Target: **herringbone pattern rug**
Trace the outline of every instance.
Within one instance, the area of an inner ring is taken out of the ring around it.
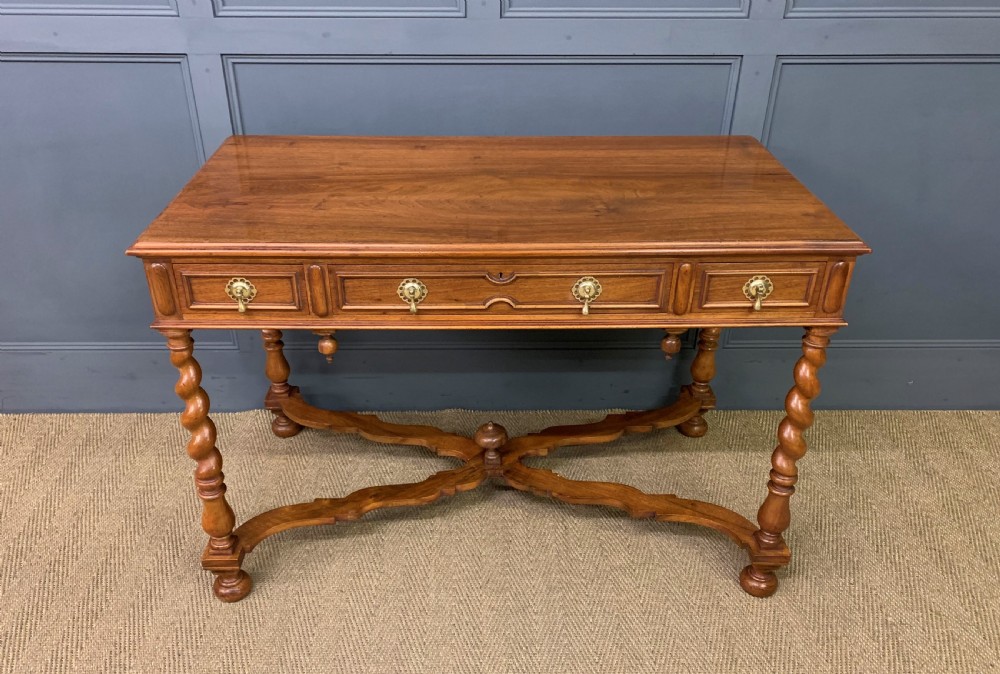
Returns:
[[[563,505],[491,485],[424,508],[382,511],[355,523],[289,532],[264,542],[247,561],[256,589],[244,602],[226,606],[210,596],[210,576],[197,561],[204,541],[184,440],[175,415],[0,415],[0,669],[4,672],[571,672],[980,672],[1000,670],[1000,412],[819,412],[802,470],[789,539],[795,556],[774,598],[759,601],[744,594],[735,582],[745,554],[722,535],[690,526],[631,520],[611,509]],[[382,446],[353,437],[307,431],[288,441],[271,436],[266,413],[217,414],[229,492],[238,517],[282,504],[342,494],[370,484],[415,481],[454,463],[417,448]],[[671,431],[629,437],[601,447],[569,448],[538,462],[572,477],[624,481],[643,489],[720,502],[752,516],[763,494],[777,412],[714,412],[708,436],[694,441]],[[385,415],[469,432],[491,417],[514,433],[600,416],[594,413],[450,413]]]

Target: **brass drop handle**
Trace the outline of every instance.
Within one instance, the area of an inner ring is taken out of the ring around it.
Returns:
[[[572,289],[573,296],[579,301],[583,303],[582,315],[589,315],[589,307],[591,303],[599,297],[602,291],[601,283],[594,277],[590,276],[586,276],[579,279],[574,285]]]
[[[411,313],[417,313],[417,305],[424,300],[428,292],[426,285],[417,278],[407,278],[402,281],[399,286],[397,291],[400,298],[409,304]]]
[[[773,284],[767,276],[761,275],[751,277],[743,287],[743,292],[748,299],[753,302],[753,311],[762,311],[762,303],[773,291]]]
[[[232,299],[238,303],[238,312],[245,313],[248,305],[256,296],[257,292],[256,288],[247,278],[237,277],[231,279],[226,286],[227,295]]]

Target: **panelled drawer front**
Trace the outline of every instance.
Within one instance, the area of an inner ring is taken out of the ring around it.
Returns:
[[[635,310],[657,311],[662,309],[666,298],[669,275],[669,264],[655,269],[616,270],[585,268],[567,270],[551,269],[523,269],[515,271],[427,268],[408,267],[376,270],[369,267],[341,267],[331,272],[339,307],[346,311],[408,311],[410,306],[398,296],[399,283],[406,278],[418,278],[427,288],[427,296],[418,306],[419,311],[482,311],[495,307],[502,310],[503,306],[520,310],[582,310],[582,303],[573,296],[572,288],[581,277],[590,276],[596,277],[601,286],[601,295],[590,305],[594,311]]]
[[[238,313],[238,303],[227,295],[227,285],[232,278],[244,278],[252,284],[256,291],[255,297],[247,305],[246,315],[273,316],[287,317],[297,312],[306,313],[305,293],[303,289],[302,268],[297,265],[220,264],[174,264],[174,271],[182,294],[183,312],[188,315],[222,314],[228,317]]]
[[[807,313],[815,311],[825,267],[825,262],[783,262],[742,263],[703,263],[699,265],[695,304],[698,312],[746,313],[763,317],[775,313]],[[756,276],[766,276],[773,285],[772,292],[761,302],[761,311],[754,311],[754,302],[744,294],[744,285]]]

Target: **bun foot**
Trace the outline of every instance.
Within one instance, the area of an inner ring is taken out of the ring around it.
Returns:
[[[283,415],[276,415],[272,422],[272,432],[277,436],[283,438],[290,438],[298,434],[304,427]]]
[[[676,427],[681,434],[687,437],[696,438],[704,436],[707,433],[708,427],[707,423],[701,415],[697,415],[683,422]]]
[[[745,567],[740,574],[740,583],[742,588],[749,594],[755,597],[764,598],[771,596],[776,592],[778,585],[777,577],[772,571],[761,571],[757,569],[751,564]]]
[[[229,572],[217,575],[213,585],[213,591],[216,597],[223,602],[230,603],[236,602],[241,600],[249,594],[252,588],[252,581],[250,576],[244,570],[240,570],[235,573]]]

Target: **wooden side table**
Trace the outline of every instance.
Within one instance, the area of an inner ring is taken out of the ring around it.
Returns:
[[[241,562],[263,539],[291,528],[353,520],[374,509],[427,504],[493,480],[570,503],[611,505],[637,517],[697,524],[719,530],[748,550],[751,563],[740,572],[740,585],[753,596],[765,597],[777,590],[776,570],[791,559],[782,535],[790,521],[789,501],[797,479],[796,462],[807,452],[803,434],[813,421],[809,403],[819,392],[818,374],[831,335],[844,323],[842,313],[856,257],[871,250],[751,137],[424,138],[230,137],[128,251],[144,263],[158,330],[166,336],[172,362],[181,373],[175,390],[186,405],[180,421],[191,434],[187,452],[197,462],[195,481],[209,540],[201,562],[216,575],[214,594],[223,601],[239,601],[252,589]],[[281,330],[302,329],[318,333],[320,352],[333,359],[336,329],[663,328],[662,348],[668,359],[679,351],[684,331],[701,327],[689,384],[674,403],[662,409],[609,416],[598,423],[556,427],[513,439],[497,424],[485,423],[471,439],[429,427],[385,423],[374,416],[322,410],[308,404],[290,383]],[[521,462],[565,446],[610,442],[623,434],[672,427],[693,438],[707,433],[706,412],[714,408],[714,355],[723,326],[804,326],[803,354],[797,363],[757,524],[724,507],[609,483],[572,480]],[[273,432],[287,439],[306,427],[359,434],[373,441],[421,446],[458,461],[458,466],[413,484],[371,487],[340,497],[289,505],[256,515],[239,525],[227,501],[220,454],[191,334],[194,328],[261,329],[270,384],[264,405],[274,413]]]

